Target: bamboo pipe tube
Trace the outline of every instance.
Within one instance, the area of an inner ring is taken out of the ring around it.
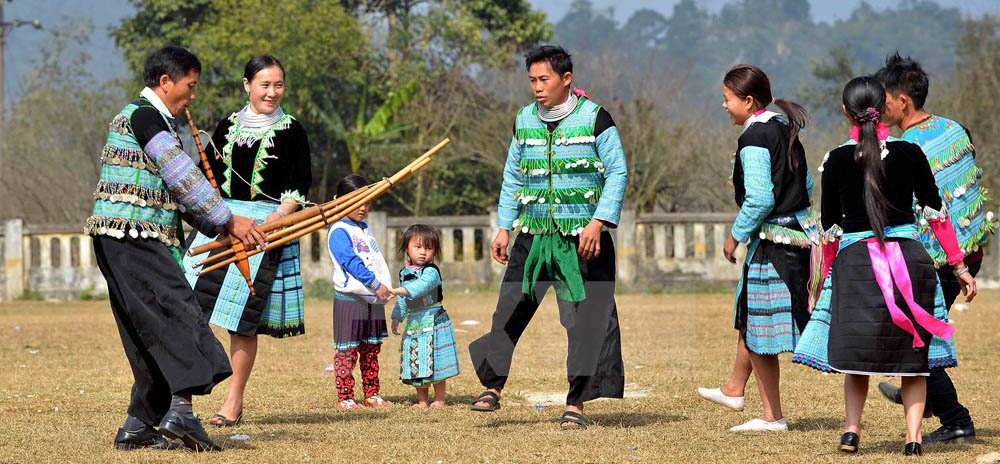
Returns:
[[[380,186],[360,200],[352,203],[353,209],[339,213],[328,220],[314,224],[307,228],[268,244],[268,246],[280,246],[290,241],[312,233],[324,227],[330,223],[338,221],[344,217],[359,206],[369,202],[383,193],[391,186],[403,180],[411,174],[430,163],[431,159],[424,159],[415,166],[404,172],[399,172],[388,182]],[[225,267],[237,261],[237,257],[232,257],[224,261],[215,264],[204,269],[197,274],[200,275],[221,268]],[[247,253],[248,257],[260,253],[262,249],[256,249]]]
[[[218,192],[219,188],[216,181],[207,156],[200,139],[200,134],[188,109],[185,108],[186,117],[201,161],[203,171],[211,186]]]
[[[330,209],[355,197],[358,196],[372,186],[365,186],[349,194],[342,197],[323,204],[304,209],[291,214],[279,220],[261,226],[263,231],[268,232],[295,224],[297,222],[308,219],[314,216],[319,216],[324,209]],[[188,250],[188,256],[195,256],[210,251],[232,245],[231,237],[226,236],[219,239]]]

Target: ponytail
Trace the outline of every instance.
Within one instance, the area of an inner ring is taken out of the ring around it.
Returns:
[[[789,168],[793,173],[797,172],[800,157],[804,158],[804,150],[800,143],[797,143],[800,130],[804,128],[808,122],[809,116],[806,110],[800,105],[794,102],[783,99],[774,99],[773,103],[780,108],[787,118],[790,126],[789,131],[787,156]]]
[[[884,230],[888,225],[888,212],[890,204],[882,188],[885,172],[881,154],[882,149],[878,136],[877,126],[880,121],[880,115],[885,103],[885,91],[881,84],[871,77],[865,76],[852,79],[844,89],[843,102],[847,114],[860,128],[858,139],[853,158],[862,171],[864,179],[864,190],[863,195],[865,208],[872,230],[881,246],[884,245]]]
[[[804,128],[809,118],[808,114],[802,106],[796,103],[781,99],[773,99],[769,79],[765,73],[758,67],[746,64],[735,65],[724,75],[723,84],[740,98],[752,97],[760,110],[772,102],[781,109],[787,118],[790,126],[787,153],[788,165],[792,172],[796,173],[800,163],[799,158],[804,159],[804,149],[797,143],[800,130]]]

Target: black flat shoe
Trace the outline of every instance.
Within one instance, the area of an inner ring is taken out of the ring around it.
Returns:
[[[903,454],[907,456],[921,456],[922,454],[921,444],[916,442],[910,442],[905,445]]]
[[[947,426],[943,426],[931,433],[923,436],[923,441],[930,443],[956,444],[967,443],[976,443],[976,433],[973,425],[971,424],[965,427]]]
[[[858,434],[851,432],[846,432],[841,436],[839,450],[846,453],[857,453],[859,446],[859,438]]]
[[[182,446],[179,443],[166,440],[155,428],[146,425],[136,430],[127,430],[123,427],[118,429],[114,443],[115,448],[121,450],[148,449],[165,450],[176,449]]]
[[[198,419],[192,414],[183,414],[174,410],[169,410],[160,423],[160,431],[165,437],[181,440],[184,444],[188,448],[198,452],[209,451],[220,451],[223,449],[212,441]]]

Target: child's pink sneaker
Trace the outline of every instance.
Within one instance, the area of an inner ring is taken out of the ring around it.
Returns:
[[[375,408],[391,406],[393,403],[384,399],[378,395],[372,395],[364,400],[364,406]]]

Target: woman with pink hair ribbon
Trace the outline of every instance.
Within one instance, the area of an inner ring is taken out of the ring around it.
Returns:
[[[859,77],[849,82],[843,92],[844,114],[853,126],[849,141],[828,153],[822,163],[822,220],[826,233],[824,272],[827,276],[819,299],[792,359],[823,371],[844,373],[846,415],[839,450],[849,453],[858,452],[861,418],[871,375],[901,376],[906,426],[905,455],[921,455],[920,427],[925,404],[926,380],[932,367],[952,367],[957,364],[952,336],[955,329],[948,323],[944,300],[934,263],[919,241],[917,221],[928,224],[947,255],[968,302],[976,295],[975,281],[965,266],[952,224],[943,208],[931,169],[919,146],[889,136],[889,129],[879,120],[885,104],[885,93],[881,83],[870,77]]]

